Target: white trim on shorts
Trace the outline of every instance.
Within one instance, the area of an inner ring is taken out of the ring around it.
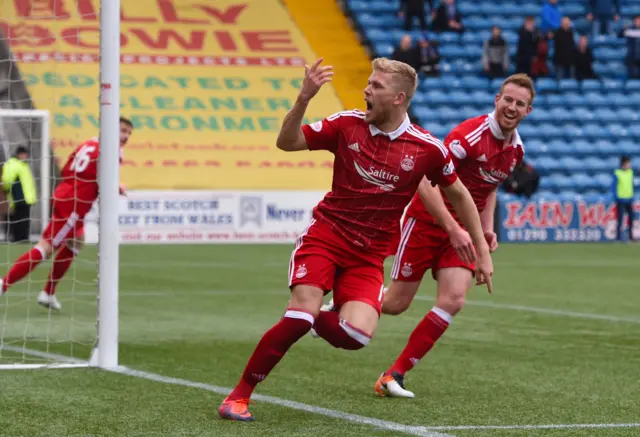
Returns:
[[[64,225],[52,239],[52,245],[55,249],[63,243],[67,238],[69,233],[73,230],[79,219],[79,215],[74,211],[69,217]]]
[[[294,278],[295,272],[295,256],[298,249],[302,246],[304,237],[308,232],[312,225],[316,223],[316,220],[312,218],[307,226],[297,238],[295,247],[292,252],[290,260],[289,269],[289,286],[291,286]]]
[[[403,226],[401,236],[400,242],[395,257],[391,272],[391,279],[397,279],[400,272],[401,266],[401,260],[406,246],[416,222],[416,219],[412,217],[409,217],[405,225]]]

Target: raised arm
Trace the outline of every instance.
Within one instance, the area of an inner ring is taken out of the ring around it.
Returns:
[[[301,88],[295,103],[284,119],[276,142],[276,146],[283,151],[298,151],[308,149],[302,128],[302,124],[305,113],[309,103],[314,96],[318,93],[323,84],[331,81],[333,74],[331,66],[319,67],[323,59],[321,58],[310,67],[305,64],[305,74]]]

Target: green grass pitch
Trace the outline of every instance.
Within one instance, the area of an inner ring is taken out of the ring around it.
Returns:
[[[398,317],[384,316],[370,346],[358,352],[335,350],[319,338],[303,337],[256,392],[260,394],[408,426],[467,426],[471,428],[438,431],[450,436],[543,436],[640,436],[640,427],[587,429],[580,428],[480,429],[476,426],[640,423],[640,245],[577,244],[573,245],[503,245],[495,255],[494,296],[477,286],[470,294],[469,303],[431,353],[408,375],[407,386],[418,395],[414,400],[379,399],[372,392],[377,377],[398,355],[412,329],[431,306],[436,285],[428,276],[410,311]],[[287,279],[290,245],[165,245],[121,247],[120,362],[129,368],[220,387],[233,387],[260,336],[281,317],[288,298]],[[220,421],[216,411],[224,394],[91,369],[0,370],[0,437],[294,436],[402,436],[406,430],[394,431],[259,401],[251,406],[257,422],[246,424]],[[11,351],[0,352],[0,364],[38,361],[17,351],[21,347],[87,359],[96,333],[96,251],[91,246],[84,251],[59,289],[63,313],[50,315],[35,303],[51,263],[40,266],[31,280],[16,286],[0,302],[0,334]],[[1,247],[0,264],[5,268],[28,246]]]

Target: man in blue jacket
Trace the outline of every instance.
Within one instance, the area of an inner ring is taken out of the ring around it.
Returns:
[[[612,19],[616,21],[620,20],[620,0],[590,0],[590,11],[587,16],[587,20],[592,21],[592,38],[596,37],[600,34],[606,34],[608,35],[613,33],[611,23]]]
[[[541,33],[546,35],[553,34],[560,26],[562,15],[561,11],[557,4],[557,0],[548,0],[544,5],[541,11],[540,29]]]

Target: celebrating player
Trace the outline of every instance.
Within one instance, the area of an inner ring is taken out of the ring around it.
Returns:
[[[56,310],[61,310],[61,305],[55,295],[57,284],[67,271],[75,257],[83,247],[84,239],[84,218],[91,209],[94,201],[98,198],[99,190],[97,177],[98,171],[99,141],[94,138],[83,143],[71,154],[61,172],[62,181],[55,189],[52,200],[52,217],[39,242],[30,250],[19,257],[4,278],[0,282],[0,297],[4,294],[9,287],[29,274],[44,260],[57,251],[45,288],[39,295],[37,301],[40,305]],[[124,147],[132,133],[133,125],[128,119],[121,116],[119,126],[120,148]],[[119,193],[124,194],[124,188],[121,184]]]
[[[468,234],[461,226],[450,204],[444,202],[439,190],[426,184],[420,186],[421,196],[415,195],[406,213],[391,275],[392,280],[384,298],[382,313],[395,315],[406,311],[414,298],[424,274],[430,268],[438,284],[435,305],[413,331],[405,348],[392,366],[379,377],[374,390],[381,396],[415,397],[413,393],[404,388],[404,375],[422,359],[443,334],[464,304],[466,295],[472,286],[474,267],[473,257],[473,244]],[[492,113],[467,120],[454,128],[446,138],[445,143],[451,154],[460,180],[469,190],[479,211],[486,240],[492,252],[499,246],[493,225],[497,188],[522,161],[524,156],[524,148],[516,127],[531,112],[535,91],[532,81],[527,75],[517,74],[505,79],[495,100],[495,109]]]
[[[318,335],[337,348],[357,351],[368,344],[377,326],[383,295],[383,264],[403,210],[425,176],[433,183],[441,186],[471,234],[478,250],[478,274],[481,281],[490,284],[493,268],[488,246],[484,238],[478,212],[468,191],[457,178],[448,151],[441,142],[409,121],[407,109],[416,89],[417,77],[415,70],[406,64],[381,58],[372,62],[373,71],[364,92],[367,109],[365,113],[356,110],[337,113],[313,124],[301,126],[306,108],[323,84],[331,81],[333,73],[330,66],[320,66],[322,59],[305,68],[305,76],[296,103],[284,119],[276,144],[284,151],[327,150],[335,155],[332,189],[314,209],[313,218],[304,232],[298,238],[289,265],[289,282],[291,298],[283,318],[263,336],[250,358],[239,383],[218,409],[221,418],[250,422],[254,418],[248,409],[249,399],[257,384],[265,379],[291,346],[314,327]],[[320,312],[324,294],[333,289],[338,312]]]

